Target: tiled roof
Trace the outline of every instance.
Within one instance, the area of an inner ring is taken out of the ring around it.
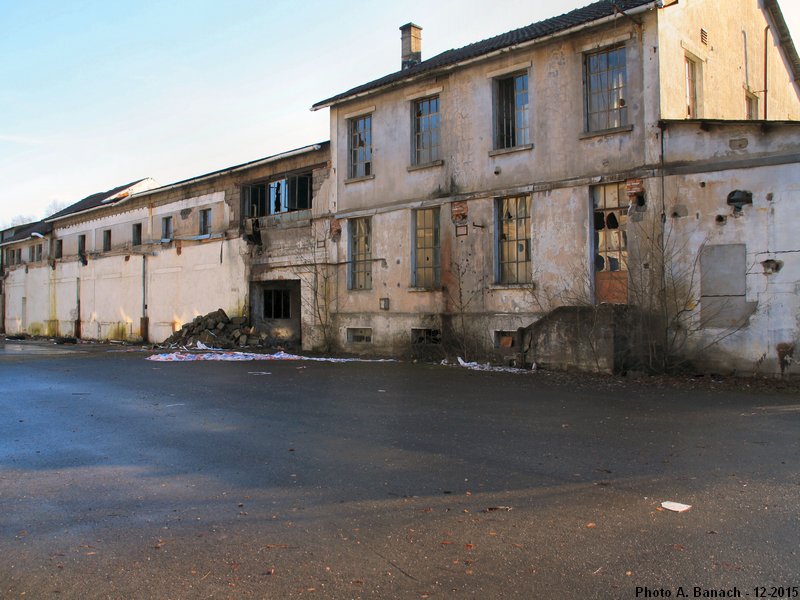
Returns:
[[[410,68],[393,73],[314,104],[312,110],[333,105],[347,98],[442,68],[498,50],[551,35],[619,13],[652,3],[653,0],[601,0],[587,6],[481,41],[456,49],[443,52]]]
[[[136,181],[116,187],[105,192],[101,192],[90,195],[79,201],[50,216],[46,217],[46,221],[50,221],[95,208],[105,204],[112,204],[109,200],[113,199],[116,195],[137,184],[145,179],[141,179]]]
[[[42,235],[46,235],[52,231],[52,225],[43,221],[30,223],[13,227],[14,234],[2,240],[3,244],[25,240],[29,239],[34,232]]]

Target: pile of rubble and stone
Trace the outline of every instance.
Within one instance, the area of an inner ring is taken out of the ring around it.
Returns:
[[[257,334],[254,328],[246,326],[247,317],[235,317],[229,318],[223,309],[220,308],[203,316],[198,316],[192,321],[185,324],[164,341],[161,345],[189,347],[197,346],[198,342],[210,348],[228,349],[246,347],[262,347],[270,345],[267,333]]]

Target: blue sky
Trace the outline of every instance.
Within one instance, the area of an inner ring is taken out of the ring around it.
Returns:
[[[51,202],[72,203],[92,193],[148,176],[164,184],[328,139],[328,111],[309,112],[315,102],[398,69],[400,58],[399,26],[411,20],[423,27],[423,58],[588,4],[592,0],[492,0],[489,12],[485,0],[462,0],[456,4],[409,0],[402,2],[247,0],[175,2],[132,0],[0,0],[0,225],[19,214],[41,219]],[[782,7],[797,44],[800,39],[800,1],[782,0]]]

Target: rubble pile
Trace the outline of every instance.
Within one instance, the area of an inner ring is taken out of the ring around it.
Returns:
[[[223,309],[220,308],[203,316],[198,316],[192,321],[185,324],[164,341],[162,345],[188,347],[197,346],[198,341],[206,346],[215,348],[228,349],[252,346],[261,347],[268,345],[267,334],[257,334],[254,328],[246,326],[247,317],[235,317],[229,318]]]

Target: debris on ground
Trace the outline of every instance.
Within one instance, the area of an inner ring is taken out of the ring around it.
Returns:
[[[661,507],[668,510],[675,512],[684,512],[690,509],[691,505],[684,504],[676,502],[670,501],[665,501],[661,503]]]
[[[254,347],[262,347],[274,345],[274,341],[265,333],[258,333],[254,327],[246,326],[247,318],[242,316],[230,317],[220,308],[207,314],[195,317],[192,321],[185,324],[165,340],[162,345],[188,347],[230,349],[249,346]]]
[[[529,373],[533,372],[532,370],[515,368],[516,367],[493,366],[489,363],[481,364],[477,362],[468,362],[457,356],[457,362],[459,366],[472,370],[496,372],[519,373]],[[446,366],[450,365],[445,358],[441,364]]]
[[[397,362],[393,359],[372,359],[350,358],[313,357],[291,354],[281,351],[272,354],[232,351],[224,351],[212,349],[206,352],[192,352],[184,351],[156,354],[146,357],[146,360],[165,362],[217,361],[299,360],[308,361],[340,363],[351,362]]]

